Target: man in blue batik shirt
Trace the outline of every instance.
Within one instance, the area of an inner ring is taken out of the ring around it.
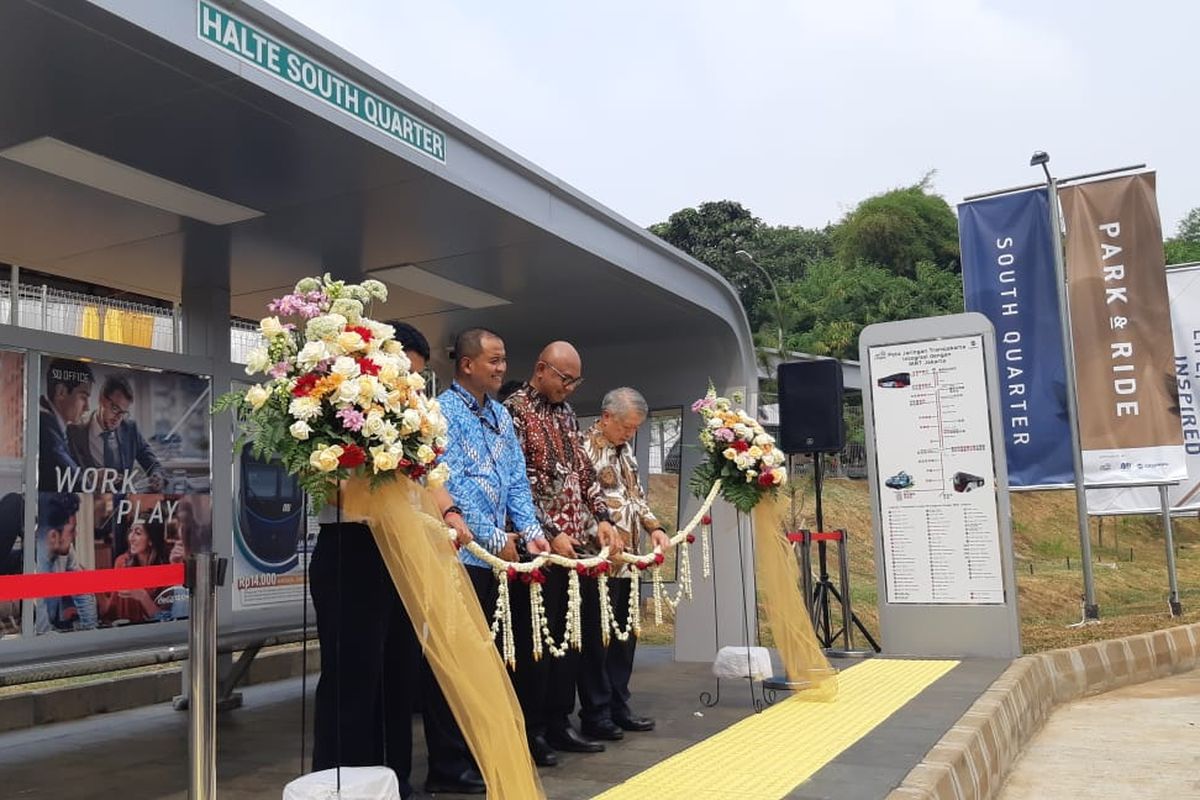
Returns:
[[[460,333],[455,343],[455,382],[437,398],[448,425],[448,447],[441,459],[451,471],[446,486],[455,504],[445,511],[446,523],[457,530],[467,529],[480,545],[507,561],[518,561],[518,541],[529,554],[549,553],[549,546],[534,511],[523,452],[507,410],[489,395],[501,389],[507,368],[503,339],[491,331],[477,327]],[[532,640],[528,586],[514,582],[509,589],[518,668],[512,678],[522,709],[532,757],[539,766],[553,766],[558,758],[545,739],[545,721],[543,705],[546,659],[535,661],[532,657]],[[497,596],[496,578],[490,567],[464,549],[459,552],[488,621],[492,620]],[[509,521],[515,533],[506,532]]]

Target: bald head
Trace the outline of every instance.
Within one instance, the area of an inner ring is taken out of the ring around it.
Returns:
[[[554,341],[544,347],[539,355],[530,382],[533,387],[553,403],[563,402],[572,394],[582,381],[581,358],[575,347],[566,341]]]

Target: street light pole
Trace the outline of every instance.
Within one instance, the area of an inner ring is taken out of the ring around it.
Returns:
[[[772,290],[775,299],[777,323],[778,349],[780,361],[785,360],[782,319],[782,306],[775,282],[770,275],[754,258],[749,252],[743,249],[735,250],[735,256],[739,257],[753,265],[764,277]]]

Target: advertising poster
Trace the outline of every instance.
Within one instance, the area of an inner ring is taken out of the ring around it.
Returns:
[[[1055,281],[1054,238],[1050,223],[1047,189],[1041,188],[962,203],[958,207],[965,308],[985,314],[995,327],[1009,486],[1025,487],[1071,484],[1074,478],[1058,297]]]
[[[1066,230],[1067,287],[1074,345],[1084,480],[1088,485],[1169,482],[1187,479],[1182,435],[1161,230],[1152,172],[1065,187],[1060,193]]]
[[[993,455],[982,336],[972,336],[870,347],[869,352],[880,503],[887,602],[897,604],[1001,604],[1005,602]]]
[[[318,531],[317,518],[307,516],[305,498],[295,478],[287,473],[278,462],[265,462],[254,458],[247,447],[242,452],[235,465],[233,584],[233,607],[235,611],[276,607],[298,608],[304,599],[304,577],[305,559],[311,556]]]
[[[99,570],[153,567],[181,563],[192,550],[211,549],[212,525],[209,406],[211,402],[209,379],[188,374],[118,366],[48,355],[41,358],[38,440],[38,501],[35,552],[38,573],[86,573]],[[36,600],[34,629],[38,634],[121,626],[186,618],[187,594],[181,585],[152,586],[111,592],[87,592]]]
[[[23,447],[25,423],[25,354],[17,352],[0,350],[0,581],[5,576],[20,575],[23,571],[24,550],[26,543],[23,533],[24,519],[24,456]],[[0,638],[21,634],[21,600],[0,600]]]
[[[1172,410],[1179,415],[1183,435],[1187,477],[1178,484],[1168,487],[1168,497],[1171,508],[1177,511],[1195,512],[1200,510],[1200,266],[1167,269],[1167,281],[1174,346],[1174,378],[1179,401]],[[1158,490],[1151,487],[1088,490],[1087,495],[1088,511],[1092,514],[1160,513],[1161,503]]]

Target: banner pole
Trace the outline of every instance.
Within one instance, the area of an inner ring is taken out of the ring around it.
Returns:
[[[1173,527],[1168,489],[1167,485],[1159,485],[1159,490],[1162,512],[1169,586],[1169,596],[1168,600],[1171,616],[1179,616],[1183,613],[1179,598],[1173,536]]]
[[[1071,325],[1069,315],[1063,241],[1058,196],[1058,180],[1048,176],[1049,203],[1052,233],[1054,241],[1054,258],[1064,362],[1066,373],[1066,387],[1068,418],[1071,439],[1078,526],[1084,586],[1084,620],[1099,620],[1099,610],[1095,594],[1091,549],[1080,435],[1075,363]]]

